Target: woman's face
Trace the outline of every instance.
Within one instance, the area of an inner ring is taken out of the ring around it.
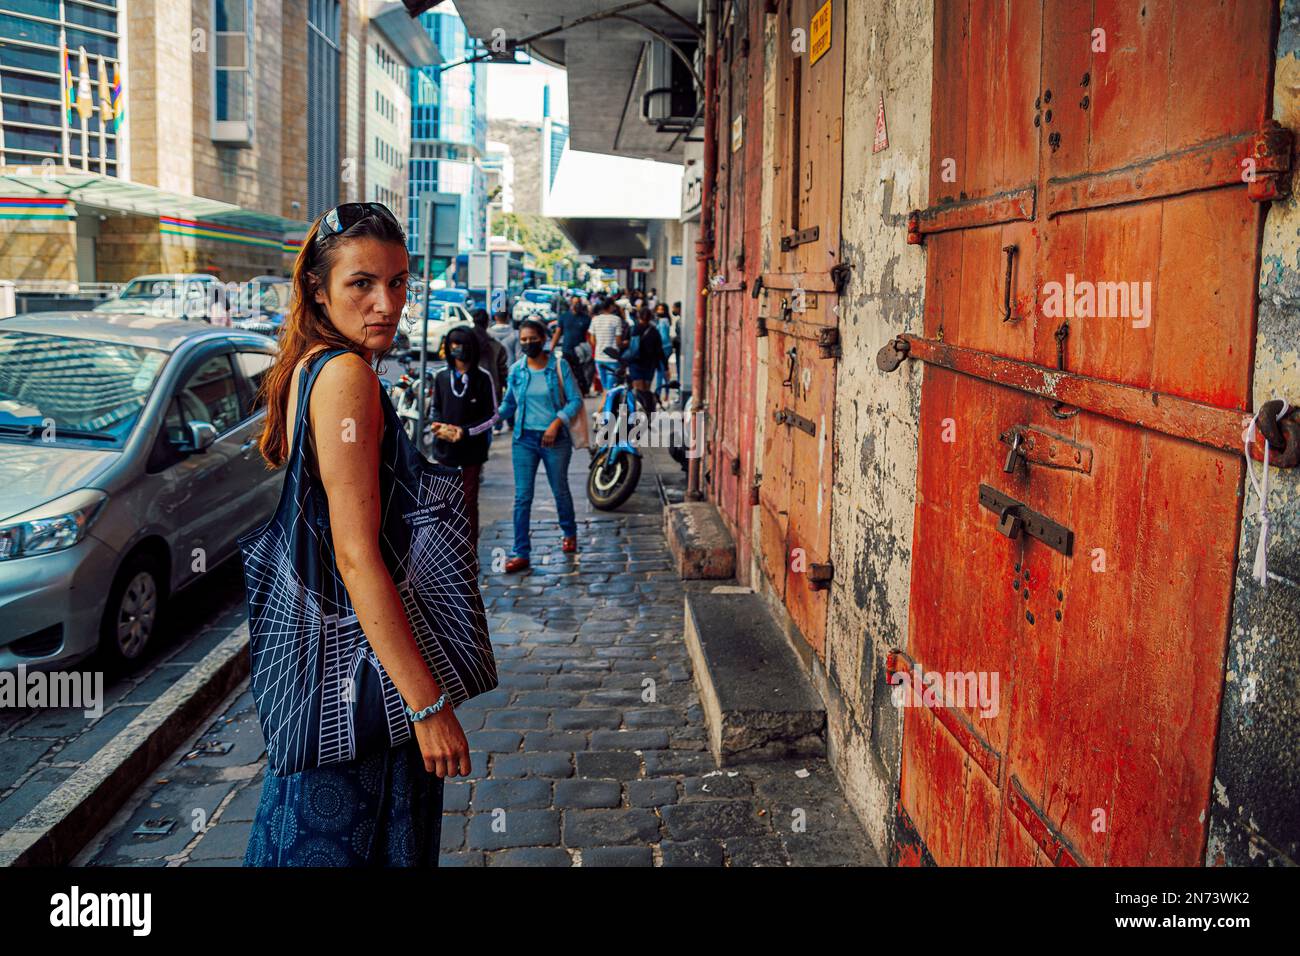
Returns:
[[[326,287],[315,291],[315,298],[339,333],[371,354],[382,352],[391,347],[406,300],[409,263],[408,253],[404,246],[370,237],[361,237],[343,242],[338,247]]]
[[[522,328],[519,333],[519,340],[521,347],[525,347],[532,343],[542,344],[543,339],[542,335],[534,328],[530,326]]]

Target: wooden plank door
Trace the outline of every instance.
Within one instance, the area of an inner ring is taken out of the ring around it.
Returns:
[[[829,548],[834,437],[833,411],[838,360],[838,287],[834,269],[841,264],[840,234],[843,130],[844,10],[843,0],[787,0],[778,11],[776,71],[780,78],[773,179],[772,266],[763,276],[764,321],[769,334],[765,453],[761,472],[759,520],[763,567],[805,641],[820,655],[824,655],[828,576],[834,572]],[[796,47],[791,38],[795,30],[802,30],[808,47]],[[814,18],[829,25],[829,32],[814,26]]]
[[[909,649],[893,665],[940,673],[997,672],[1001,701],[994,714],[950,701],[906,711],[900,798],[905,859],[927,856],[940,864],[1191,865],[1202,861],[1240,510],[1242,457],[1164,434],[1155,402],[1146,428],[930,364],[923,385]],[[978,2],[937,5],[931,195],[965,202],[921,218],[953,227],[927,236],[926,337],[1244,413],[1248,406],[1262,207],[1250,200],[1237,163],[1269,115],[1272,4]],[[1071,547],[1056,549],[1037,536],[999,534],[999,517],[980,502],[984,485],[1072,532]],[[1012,246],[1011,315],[1003,320],[1006,246]],[[944,159],[956,159],[957,182],[942,179]],[[1074,315],[1055,314],[1068,297]],[[1016,434],[1026,455],[1010,455]]]

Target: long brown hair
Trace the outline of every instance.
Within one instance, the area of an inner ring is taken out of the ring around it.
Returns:
[[[399,243],[406,248],[406,236],[400,226],[379,215],[368,215],[346,230],[317,241],[322,215],[314,222],[304,239],[293,268],[291,300],[280,338],[277,358],[263,379],[259,395],[266,405],[265,425],[259,441],[259,450],[271,469],[280,467],[288,459],[287,400],[294,372],[304,355],[319,344],[331,349],[342,348],[361,354],[362,349],[336,329],[314,298],[316,289],[328,287],[329,276],[342,243],[353,239],[367,237]]]

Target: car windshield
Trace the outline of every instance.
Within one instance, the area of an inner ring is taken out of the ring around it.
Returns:
[[[124,444],[135,425],[168,354],[164,351],[123,344],[17,331],[0,331],[0,439],[88,441],[107,446]]]
[[[174,296],[178,283],[170,279],[135,279],[128,283],[118,297],[122,299],[149,299]]]
[[[536,303],[550,303],[555,294],[537,290],[527,290],[522,294],[525,301]]]

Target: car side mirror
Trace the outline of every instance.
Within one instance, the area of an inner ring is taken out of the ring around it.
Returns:
[[[189,420],[187,426],[190,438],[189,442],[177,444],[178,450],[188,454],[202,453],[212,446],[217,438],[217,431],[211,423],[195,420]]]

